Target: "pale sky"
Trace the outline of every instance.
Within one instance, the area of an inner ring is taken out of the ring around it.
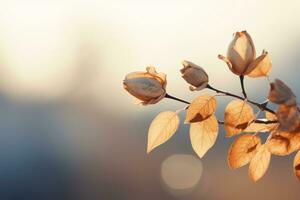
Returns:
[[[86,53],[81,45],[88,47],[89,52],[84,59],[91,60],[88,65],[93,65],[97,72],[92,84],[92,91],[103,101],[112,101],[121,99],[124,105],[133,101],[122,89],[122,81],[127,72],[144,70],[147,65],[157,66],[158,70],[168,75],[168,90],[181,96],[188,94],[187,85],[181,78],[179,72],[181,60],[190,60],[206,69],[214,85],[236,90],[236,80],[224,63],[217,59],[218,53],[225,54],[227,47],[235,31],[247,30],[253,38],[258,54],[264,49],[269,51],[273,64],[271,78],[281,76],[283,80],[288,79],[287,73],[295,72],[295,66],[291,65],[291,60],[295,59],[300,40],[299,10],[300,6],[300,0],[283,1],[279,0],[244,1],[232,0],[221,1],[213,0],[205,1],[201,0],[153,1],[122,0],[98,1],[79,0],[75,1],[56,1],[50,0],[38,1],[33,0],[25,2],[17,1],[0,2],[0,47],[2,67],[1,88],[10,95],[52,98],[58,97],[71,87],[78,65],[78,56]],[[106,90],[114,91],[103,95]],[[255,83],[248,83],[249,88]]]

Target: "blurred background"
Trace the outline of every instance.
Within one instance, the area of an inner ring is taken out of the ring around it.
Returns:
[[[205,68],[214,87],[241,94],[239,81],[217,57],[220,53],[224,55],[235,31],[247,30],[253,38],[258,54],[264,49],[269,52],[273,63],[271,79],[279,78],[288,84],[297,96],[300,96],[299,75],[300,27],[299,0],[265,0],[261,1],[247,0],[243,1],[233,0],[220,1],[214,0],[166,0],[162,1],[128,0],[113,0],[107,1],[77,0],[28,0],[24,1],[12,0],[0,0],[0,196],[2,200],[21,199],[77,199],[81,200],[108,199],[149,200],[196,199],[219,200],[249,199],[295,200],[300,198],[299,183],[293,173],[293,155],[286,157],[272,157],[271,164],[267,173],[260,181],[254,184],[247,176],[247,167],[236,170],[228,169],[226,157],[228,149],[234,138],[226,139],[222,127],[216,145],[200,160],[193,151],[190,144],[187,125],[182,124],[176,134],[165,144],[155,150],[150,155],[146,155],[147,130],[151,121],[159,112],[167,110],[176,110],[183,107],[181,103],[166,99],[153,106],[138,106],[133,103],[134,99],[123,90],[122,81],[126,74],[132,71],[143,71],[147,65],[157,66],[158,71],[166,73],[168,80],[167,93],[190,101],[198,95],[209,93],[209,91],[191,92],[179,72],[182,60],[189,60]],[[268,88],[268,80],[246,78],[245,83],[250,98],[259,102],[265,101]],[[231,98],[219,96],[217,116],[223,118],[224,108]],[[180,115],[183,122],[184,113]]]

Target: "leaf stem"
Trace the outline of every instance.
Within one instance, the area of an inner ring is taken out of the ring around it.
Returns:
[[[235,94],[229,93],[231,92],[226,92],[212,87],[212,86],[208,84],[206,88],[207,88],[216,92],[217,93],[221,93],[227,95],[225,96],[229,96],[237,98],[241,100],[246,100],[250,103],[256,106],[261,110],[263,111],[267,111],[271,113],[275,114],[275,112],[269,108],[268,108],[266,103],[262,103],[262,104],[249,100],[245,97],[242,97]]]
[[[172,99],[186,104],[190,104],[191,103],[184,100],[178,98],[170,95],[168,94],[166,94],[165,97],[166,98]]]
[[[245,99],[247,99],[247,96],[244,85],[244,77],[242,74],[240,77],[240,82],[242,90],[242,92],[244,96]]]

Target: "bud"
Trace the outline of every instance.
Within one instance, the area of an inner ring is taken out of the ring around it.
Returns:
[[[271,86],[268,98],[271,102],[278,104],[284,104],[288,106],[291,106],[296,105],[296,97],[290,88],[284,83],[281,80],[277,79],[276,78],[275,82],[271,83],[270,87]]]
[[[294,132],[299,126],[300,124],[300,118],[297,106],[296,105],[288,106],[284,104],[280,104],[282,105],[279,105],[276,115],[278,119],[279,123],[279,125],[278,129],[282,131]]]
[[[279,122],[279,126],[278,129],[282,131],[287,131],[291,132],[298,128],[300,124],[300,118],[298,109],[297,104],[296,97],[292,91],[288,86],[278,79],[276,79],[275,82],[271,83],[271,88],[268,97],[269,100],[274,103],[279,104],[278,111],[277,109],[276,115]]]
[[[237,74],[239,75],[243,75],[247,70],[247,69],[251,62],[255,59],[256,55],[255,48],[252,40],[250,36],[246,31],[241,31],[243,32],[237,32],[233,40],[230,44],[228,48],[227,54],[227,58],[229,59],[232,64],[232,71]]]
[[[124,89],[128,91],[129,93],[135,97],[140,100],[143,105],[154,104],[158,102],[165,97],[166,93],[166,75],[162,73],[157,73],[154,67],[147,67],[146,70],[148,72],[133,72],[127,75],[126,76],[124,82],[123,80],[123,85]]]
[[[233,40],[229,45],[227,53],[227,58],[221,55],[217,56],[226,63],[231,71],[235,74],[240,76],[243,75],[248,75],[251,77],[255,77],[266,76],[271,68],[272,65],[270,60],[266,51],[263,51],[262,55],[256,58],[256,52],[254,44],[250,35],[245,31],[240,32],[236,32]],[[256,71],[252,73],[252,71]]]
[[[190,85],[191,83],[190,90],[192,91],[196,90],[200,90],[204,89],[207,85],[209,80],[208,77],[207,73],[199,66],[198,66],[191,62],[187,61],[183,61],[182,63],[184,67],[184,68],[180,70],[182,74],[182,76]]]

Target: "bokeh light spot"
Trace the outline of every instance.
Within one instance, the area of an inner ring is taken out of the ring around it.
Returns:
[[[174,190],[179,190],[183,191],[185,190],[189,190],[195,187],[198,183],[201,178],[203,171],[203,166],[201,161],[195,157],[190,155],[180,154],[175,154],[165,159],[162,164],[161,169],[161,176],[164,183],[169,189]]]

